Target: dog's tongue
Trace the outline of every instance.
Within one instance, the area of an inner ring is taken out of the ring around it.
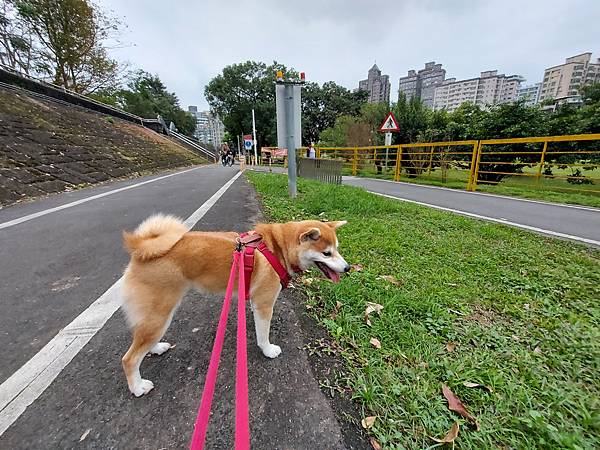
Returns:
[[[337,272],[332,270],[327,266],[325,264],[325,268],[327,272],[327,276],[335,283],[338,283],[340,280],[340,274]]]

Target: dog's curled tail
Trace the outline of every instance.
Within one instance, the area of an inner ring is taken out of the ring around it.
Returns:
[[[179,218],[169,215],[157,214],[150,217],[140,224],[134,232],[123,232],[123,239],[125,247],[132,257],[140,261],[147,261],[164,255],[182,238],[185,233],[189,231],[185,224]]]

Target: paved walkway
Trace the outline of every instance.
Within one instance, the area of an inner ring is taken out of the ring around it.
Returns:
[[[371,192],[444,210],[473,217],[497,222],[556,237],[569,239],[600,247],[600,209],[582,206],[558,204],[483,193],[474,193],[461,190],[443,188],[399,182],[401,183],[357,177],[344,177],[343,182],[348,185],[359,186]]]
[[[244,176],[238,177],[212,206],[206,202],[239,172],[214,165],[181,172],[167,178],[153,176],[60,195],[0,210],[0,331],[0,449],[109,448],[138,449],[187,448],[195,419],[222,299],[190,292],[179,309],[165,339],[177,346],[162,356],[147,357],[142,366],[142,375],[155,382],[155,390],[138,400],[129,393],[119,361],[131,341],[122,313],[112,314],[110,288],[119,278],[128,258],[121,246],[121,230],[133,228],[152,213],[161,211],[198,221],[194,230],[250,230],[260,215],[259,205]],[[312,375],[305,351],[297,313],[292,304],[294,293],[288,290],[279,299],[273,324],[272,341],[282,346],[283,356],[268,361],[256,347],[251,313],[248,320],[248,352],[252,446],[258,449],[358,448],[347,444],[329,404]],[[232,318],[224,348],[206,448],[231,448],[233,440],[235,357],[235,322]],[[79,320],[97,306],[93,324]],[[62,347],[49,345],[62,335]],[[82,342],[79,350],[68,357],[68,351]]]

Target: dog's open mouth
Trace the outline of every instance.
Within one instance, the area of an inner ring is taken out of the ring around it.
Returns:
[[[316,265],[322,272],[326,277],[335,283],[338,283],[340,280],[340,273],[336,272],[331,269],[324,263],[316,261],[315,263]]]

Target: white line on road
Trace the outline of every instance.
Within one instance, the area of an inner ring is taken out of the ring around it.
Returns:
[[[59,374],[77,354],[105,324],[121,305],[120,289],[122,281],[122,277],[84,311],[62,330],[35,355],[0,386],[0,437],[25,410],[31,404],[45,391]],[[185,222],[188,227],[193,227],[220,198],[243,172],[238,172],[190,216]]]
[[[398,181],[387,180],[353,176],[344,176],[343,179],[354,180],[364,180],[391,183],[397,185],[404,185],[413,188],[422,188],[442,190],[460,194],[473,195],[492,197],[515,201],[541,204],[545,205],[568,208],[575,209],[586,210],[594,212],[600,212],[600,208],[591,207],[571,204],[560,203],[556,203],[548,201],[536,200],[518,197],[512,197],[507,195],[503,195],[484,192],[471,191],[467,191],[463,189],[458,189],[439,186],[426,185],[422,184]]]
[[[202,167],[196,167],[194,168],[185,170],[138,183],[113,190],[78,200],[62,205],[37,212],[6,222],[0,224],[0,229],[6,228],[49,214],[78,205],[123,191],[131,189],[171,177],[189,172],[200,168]]]
[[[558,232],[554,231],[517,223],[502,219],[477,214],[440,206],[423,202],[403,198],[371,191],[366,191],[373,194],[396,200],[417,204],[441,210],[450,212],[475,218],[499,223],[524,229],[547,235],[581,242],[600,247],[600,241],[598,241],[582,237]]]

